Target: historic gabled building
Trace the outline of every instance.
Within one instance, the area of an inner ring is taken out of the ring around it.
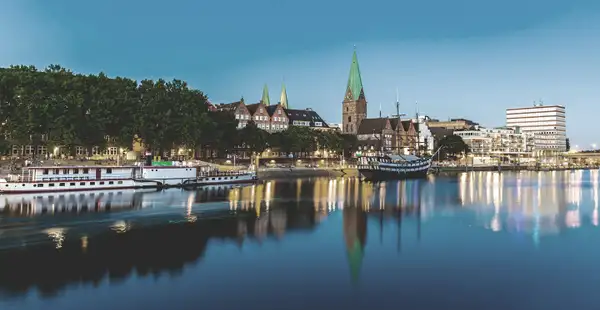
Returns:
[[[313,129],[322,130],[330,130],[330,128],[326,122],[321,118],[318,113],[309,108],[304,110],[290,109],[285,109],[285,111],[289,120],[289,126],[298,126],[309,127]]]
[[[389,118],[367,118],[362,120],[357,132],[358,150],[362,152],[366,151],[367,153],[388,152],[392,151],[393,147],[393,141],[395,134]]]
[[[270,116],[271,121],[270,128],[270,132],[275,132],[282,131],[287,129],[289,125],[289,120],[282,104],[278,103],[277,105],[273,105],[266,107],[266,109]]]
[[[242,128],[245,127],[252,117],[251,113],[244,102],[244,98],[241,98],[241,100],[236,102],[225,104],[220,104],[216,106],[217,111],[222,111],[231,113],[235,115],[235,119],[238,120],[238,128]]]
[[[356,51],[354,51],[349,76],[342,107],[342,132],[346,134],[357,134],[360,125],[363,119],[367,118],[367,103],[364,92],[359,66],[357,58]]]
[[[263,130],[270,131],[271,117],[267,111],[267,107],[270,106],[270,100],[267,85],[265,85],[263,89],[263,94],[260,102],[253,104],[247,105],[247,107],[252,116],[252,119],[258,128]]]

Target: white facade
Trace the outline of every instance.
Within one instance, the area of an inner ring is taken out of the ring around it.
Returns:
[[[434,140],[433,135],[429,129],[428,123],[428,116],[419,116],[418,120],[413,118],[413,123],[418,123],[419,134],[418,139],[419,147],[427,152],[432,153],[434,152]]]
[[[522,132],[534,134],[534,147],[535,151],[545,151],[545,150],[562,152],[566,151],[566,124],[565,107],[557,105],[549,106],[539,104],[530,107],[520,108],[512,108],[506,110],[506,127],[518,127]]]
[[[471,154],[480,156],[499,155],[530,155],[534,148],[534,136],[532,133],[522,132],[514,128],[487,128],[477,127],[477,130],[455,131],[454,134],[460,136],[469,147]]]

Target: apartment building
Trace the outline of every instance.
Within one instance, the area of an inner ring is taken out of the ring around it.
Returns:
[[[534,137],[533,133],[527,132],[523,132],[518,128],[503,127],[495,128],[484,128],[478,126],[472,130],[454,131],[454,134],[461,137],[465,143],[469,146],[470,152],[474,157],[480,157],[480,158],[501,156],[512,157],[530,156],[534,148]]]
[[[506,110],[506,126],[518,128],[525,133],[530,133],[534,135],[534,149],[536,152],[541,151],[551,151],[562,152],[566,151],[566,115],[564,106],[556,105],[552,105],[548,106],[540,104],[535,104],[534,106],[519,108],[511,108]]]

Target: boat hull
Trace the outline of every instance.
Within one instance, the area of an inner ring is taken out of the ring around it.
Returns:
[[[186,181],[183,185],[185,187],[192,187],[213,185],[226,184],[231,184],[250,183],[258,181],[257,175],[252,173],[246,174],[229,175],[215,176],[200,176],[194,180],[190,180]]]
[[[419,179],[426,178],[428,173],[428,169],[426,169],[415,171],[410,171],[406,172],[402,171],[388,171],[372,169],[359,169],[359,172],[365,179],[374,181],[385,180],[394,180],[415,179]]]

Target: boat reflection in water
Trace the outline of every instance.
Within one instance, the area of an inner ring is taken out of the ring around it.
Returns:
[[[76,287],[80,284],[108,285],[136,275],[136,282],[147,276],[159,277],[180,275],[184,267],[199,262],[209,248],[227,247],[227,241],[245,251],[260,251],[266,247],[247,247],[247,243],[296,242],[300,239],[312,242],[322,238],[334,238],[344,244],[349,268],[348,280],[358,281],[364,261],[367,242],[394,240],[398,255],[402,255],[421,242],[421,235],[434,234],[428,227],[451,231],[459,225],[477,228],[467,230],[474,234],[488,229],[501,233],[526,234],[539,243],[545,233],[556,233],[586,225],[598,225],[598,171],[588,172],[542,172],[542,177],[537,173],[467,173],[453,177],[432,177],[428,179],[371,183],[349,178],[330,179],[326,178],[272,181],[241,187],[223,187],[193,191],[169,190],[158,192],[124,192],[120,195],[103,193],[79,200],[80,195],[52,198],[54,206],[48,200],[24,199],[3,202],[0,222],[0,247],[16,247],[20,249],[0,251],[0,292],[11,295],[31,292],[34,288],[46,296],[53,296],[66,287]],[[314,229],[319,225],[337,226],[338,235],[332,234],[330,229]],[[339,255],[327,247],[319,255]],[[291,238],[287,237],[301,231],[312,233]],[[83,201],[87,201],[89,211],[84,213]],[[274,262],[265,257],[267,265]],[[248,259],[240,255],[237,259]],[[215,239],[223,241],[210,243]]]
[[[47,214],[54,210],[54,216],[45,216],[38,212],[40,219],[51,218],[51,225],[35,232],[50,241],[14,250],[0,251],[0,292],[10,295],[28,292],[34,287],[44,296],[53,296],[69,284],[88,283],[98,285],[108,279],[108,283],[115,283],[134,274],[139,277],[169,275],[178,275],[185,265],[195,262],[203,257],[210,239],[230,240],[242,247],[247,242],[264,242],[265,238],[282,239],[288,234],[304,230],[313,230],[323,218],[339,209],[343,209],[343,231],[352,277],[357,279],[366,242],[367,212],[361,206],[370,201],[379,199],[372,194],[378,186],[352,179],[340,179],[336,180],[318,179],[281,183],[271,182],[243,187],[189,192],[178,190],[143,193],[122,193],[122,197],[131,197],[131,201],[122,204],[122,212],[114,212],[117,207],[111,207],[110,212],[98,213],[118,215],[108,219],[92,216],[96,221],[84,221],[79,219],[91,213],[78,212],[79,217],[57,216],[63,205],[47,206]],[[22,200],[18,204],[6,204],[4,212],[8,220],[21,219],[34,213],[19,210],[39,210],[39,206]],[[121,215],[132,209],[138,214],[147,209],[158,210],[161,203],[166,208],[180,211],[163,214],[159,217],[141,216],[128,218]],[[219,207],[207,213],[206,200],[216,202]],[[13,233],[11,237],[0,235],[0,239],[22,239],[22,234]],[[70,221],[56,222],[57,218],[70,218]],[[398,200],[388,199],[393,204]],[[38,260],[44,256],[43,264]],[[133,203],[137,198],[142,202]],[[73,206],[65,205],[67,210]],[[71,201],[66,199],[53,201]]]

